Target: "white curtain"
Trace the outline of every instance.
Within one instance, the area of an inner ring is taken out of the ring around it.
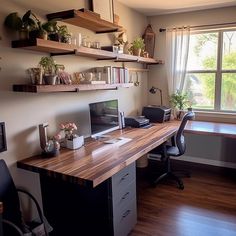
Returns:
[[[167,73],[168,87],[169,95],[170,95],[176,92],[177,90],[182,91],[183,89],[184,81],[186,73],[189,47],[190,29],[189,27],[182,27],[184,28],[180,28],[168,29],[166,33],[166,61]]]

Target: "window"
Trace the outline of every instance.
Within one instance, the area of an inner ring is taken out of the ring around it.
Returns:
[[[194,32],[190,37],[189,55],[188,57],[187,70],[183,90],[188,93],[192,102],[192,107],[199,110],[219,111],[230,112],[236,112],[236,30],[231,30],[220,30],[208,32]]]

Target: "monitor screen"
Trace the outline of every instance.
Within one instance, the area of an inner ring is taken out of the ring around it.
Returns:
[[[111,101],[107,101],[94,103],[89,104],[90,113],[91,131],[91,135],[92,137],[96,137],[98,136],[117,129],[119,128],[118,113],[118,100],[109,100]]]

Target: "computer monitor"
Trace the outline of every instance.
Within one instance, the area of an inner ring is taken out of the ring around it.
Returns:
[[[91,137],[94,138],[98,137],[103,134],[107,133],[114,130],[119,129],[119,122],[118,117],[119,113],[118,108],[118,100],[110,100],[108,101],[98,102],[89,104],[90,115],[91,133]]]

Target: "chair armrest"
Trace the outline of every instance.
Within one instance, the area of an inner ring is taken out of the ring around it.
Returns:
[[[48,232],[47,232],[44,220],[44,217],[41,209],[38,202],[34,196],[30,193],[27,191],[23,189],[17,188],[17,190],[16,188],[17,192],[23,193],[30,197],[30,198],[34,203],[37,209],[39,217],[42,223],[44,223],[45,234],[48,235]]]
[[[34,203],[37,209],[39,216],[40,219],[42,223],[43,221],[43,215],[40,207],[38,202],[34,196],[32,194],[25,190],[18,188],[17,187],[17,192],[23,193],[30,197]]]

